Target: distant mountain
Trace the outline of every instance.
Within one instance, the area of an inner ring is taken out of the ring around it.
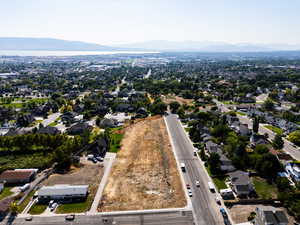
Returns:
[[[97,44],[81,42],[79,41],[69,41],[57,39],[47,38],[25,38],[5,37],[0,38],[0,50],[28,50],[51,51],[111,51],[126,50],[121,48],[105,46]]]
[[[5,37],[0,38],[0,50],[23,50],[54,51],[141,51],[180,52],[184,51],[189,52],[264,52],[269,51],[292,50],[300,50],[300,45],[268,44],[232,44],[221,42],[209,42],[185,41],[181,42],[157,40],[130,44],[126,44],[115,46],[106,46],[93,43],[89,43],[77,41],[71,41],[49,38],[27,38]]]
[[[183,51],[198,52],[196,51],[203,52],[257,52],[270,51],[291,50],[300,50],[300,45],[290,45],[276,44],[272,45],[268,44],[247,44],[249,43],[241,44],[232,44],[221,42],[211,42],[205,41],[207,42],[187,41],[181,42],[169,41],[158,40],[154,41],[150,41],[130,44],[119,45],[119,47],[128,48],[133,48],[137,49],[161,51],[174,51],[178,52]]]

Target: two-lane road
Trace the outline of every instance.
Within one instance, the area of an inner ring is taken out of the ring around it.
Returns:
[[[181,163],[185,163],[186,169],[184,176],[185,183],[191,185],[193,195],[191,199],[195,221],[197,225],[213,225],[224,224],[223,219],[219,211],[219,207],[215,201],[215,195],[209,191],[208,184],[209,178],[205,170],[199,161],[197,157],[193,155],[194,148],[191,142],[187,136],[176,115],[171,114],[167,116],[166,115],[165,119],[168,129],[178,161]],[[195,181],[198,180],[200,183],[200,187],[196,187]]]

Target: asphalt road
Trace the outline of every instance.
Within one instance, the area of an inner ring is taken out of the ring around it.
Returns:
[[[90,216],[82,215],[77,215],[73,221],[66,221],[64,216],[42,217],[35,217],[30,221],[26,221],[25,218],[18,218],[11,224],[14,225],[65,225],[63,224],[70,225],[130,225],[193,225],[193,219],[192,212],[190,211],[183,214],[180,212],[172,212],[147,214],[125,215],[115,216],[97,215]],[[104,223],[103,219],[107,219],[109,221]]]
[[[220,212],[220,208],[215,201],[216,194],[210,192],[208,187],[208,183],[210,180],[205,169],[197,157],[193,155],[194,148],[191,142],[187,136],[176,115],[171,114],[166,117],[166,121],[170,134],[178,161],[181,163],[185,163],[186,168],[186,172],[184,174],[184,179],[186,184],[190,184],[193,195],[191,198],[193,209],[195,221],[197,225],[213,225],[224,224],[223,218]],[[199,179],[200,187],[196,187],[195,181]]]
[[[294,159],[299,160],[300,160],[300,151],[299,151],[296,146],[295,148],[291,142],[284,138],[283,137],[284,142],[284,146],[283,150],[292,156]],[[258,133],[263,135],[263,134],[267,133],[269,137],[270,142],[271,141],[274,139],[275,135],[276,134],[272,131],[266,128],[261,124],[260,124]],[[246,116],[237,115],[241,122],[248,125],[249,128],[252,128],[252,120],[250,119]],[[226,112],[231,111],[225,105],[218,101],[215,101],[218,107],[222,112]]]

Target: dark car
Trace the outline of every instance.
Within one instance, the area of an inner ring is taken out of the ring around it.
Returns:
[[[228,216],[224,208],[220,208],[220,211],[223,217],[224,218],[228,218]]]
[[[71,221],[75,219],[75,215],[74,214],[70,214],[70,215],[65,216],[65,219],[69,221]]]

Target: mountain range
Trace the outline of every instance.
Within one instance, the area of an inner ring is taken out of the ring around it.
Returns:
[[[127,44],[122,44],[115,46],[109,46],[92,43],[89,43],[77,41],[71,41],[49,38],[28,38],[6,37],[0,37],[0,50],[31,50],[42,51],[149,51],[172,52],[244,52],[288,51],[300,50],[300,45],[278,44],[253,44],[249,43],[237,44],[233,44],[222,42],[214,42],[204,41],[200,42],[196,41],[184,41],[180,42],[172,41],[158,40]]]

